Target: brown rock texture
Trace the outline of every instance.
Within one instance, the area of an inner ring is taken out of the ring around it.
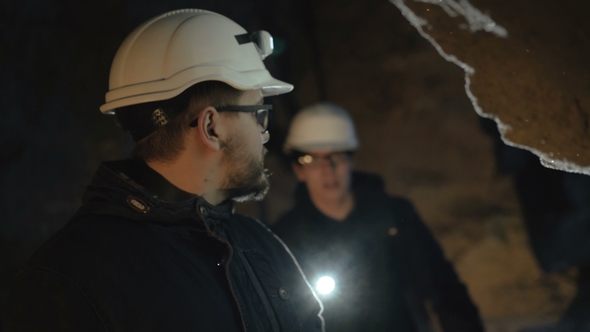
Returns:
[[[589,133],[590,117],[590,84],[588,56],[590,52],[590,25],[585,15],[590,8],[590,3],[582,1],[533,1],[527,0],[510,2],[481,0],[468,1],[442,0],[391,0],[423,35],[437,47],[440,53],[466,70],[466,87],[476,110],[483,116],[492,118],[497,122],[506,144],[527,149],[538,155],[545,166],[571,172],[590,174],[590,137]],[[481,14],[490,19],[486,28],[473,31],[476,24],[468,19],[469,15],[462,15],[462,10],[473,15]]]

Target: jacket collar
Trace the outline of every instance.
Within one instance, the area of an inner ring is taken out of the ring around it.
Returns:
[[[129,176],[132,177],[135,182],[140,184],[147,190],[159,197],[161,200],[169,202],[180,202],[191,199],[197,196],[197,195],[189,193],[175,186],[167,180],[160,174],[147,165],[144,161],[138,159],[134,159],[129,162]]]
[[[181,223],[191,219],[201,220],[211,227],[231,218],[234,212],[233,203],[230,199],[218,205],[213,205],[206,201],[203,197],[183,191],[175,186],[140,160],[121,160],[102,163],[94,176],[83,197],[84,206],[79,213],[86,213],[121,216],[143,221],[162,223]]]

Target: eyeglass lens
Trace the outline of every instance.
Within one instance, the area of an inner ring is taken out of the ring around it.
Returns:
[[[269,119],[269,110],[267,109],[263,109],[259,110],[255,113],[257,121],[258,124],[262,127],[263,131],[267,131],[268,127]]]

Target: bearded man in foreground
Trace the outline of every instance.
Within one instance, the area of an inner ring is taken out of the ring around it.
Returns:
[[[110,88],[101,112],[115,114],[122,127],[130,132],[136,142],[133,159],[102,163],[83,197],[83,205],[73,218],[38,250],[18,276],[16,286],[9,299],[5,331],[322,331],[321,305],[286,247],[260,222],[234,213],[233,201],[261,199],[268,189],[269,183],[263,164],[264,144],[269,140],[268,118],[272,105],[263,105],[263,97],[288,92],[293,86],[271,77],[261,60],[272,52],[272,38],[265,30],[251,34],[223,15],[196,9],[185,9],[163,14],[148,21],[131,33],[120,47],[111,67]]]

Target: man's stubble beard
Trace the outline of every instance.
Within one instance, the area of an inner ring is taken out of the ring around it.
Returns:
[[[227,198],[238,202],[242,202],[254,200],[258,201],[264,198],[269,189],[270,185],[268,178],[268,172],[264,167],[262,152],[260,159],[255,156],[248,156],[247,153],[242,151],[238,145],[238,140],[233,137],[229,137],[226,141],[220,141],[224,155],[223,162],[226,164],[227,172],[221,188]]]

